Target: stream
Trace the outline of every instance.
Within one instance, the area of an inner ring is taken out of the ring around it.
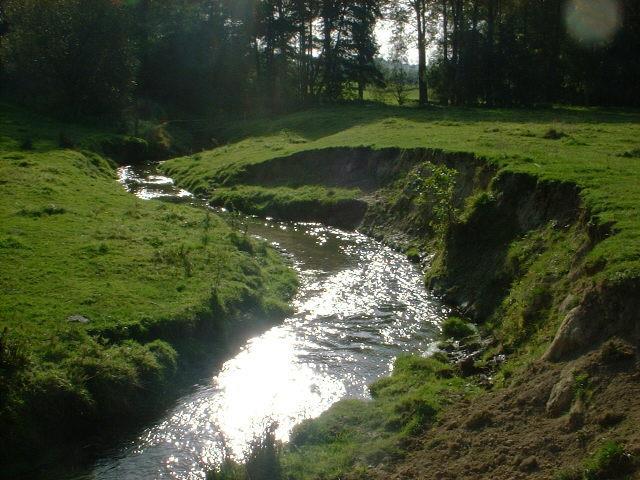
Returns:
[[[300,288],[294,300],[295,314],[281,324],[246,342],[238,352],[209,377],[201,379],[159,420],[95,462],[86,479],[106,480],[125,479],[204,479],[206,471],[216,465],[225,451],[240,459],[251,440],[273,422],[277,423],[277,438],[286,441],[294,425],[307,418],[315,417],[342,398],[368,398],[367,385],[390,373],[394,358],[404,353],[426,354],[433,350],[447,308],[425,290],[420,269],[399,253],[359,233],[343,231],[318,224],[284,223],[268,220],[248,219],[249,233],[269,242],[289,258],[300,277]],[[129,191],[141,198],[194,203],[205,209],[207,204],[176,187],[171,179],[158,174],[152,165],[145,167],[124,167],[119,170],[120,180]]]

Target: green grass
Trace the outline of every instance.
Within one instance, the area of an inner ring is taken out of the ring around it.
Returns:
[[[358,210],[360,191],[356,189],[328,188],[313,185],[294,188],[286,187],[265,188],[258,186],[239,185],[227,188],[218,188],[213,191],[210,197],[211,204],[229,209],[263,217],[275,217],[280,219],[298,221],[321,221],[327,224],[349,227],[358,222],[353,220],[349,214],[354,209]],[[364,205],[359,209],[364,211]]]
[[[38,344],[45,339],[72,314],[83,314],[92,320],[88,328],[98,333],[102,330],[142,323],[148,328],[154,322],[188,315],[187,307],[203,306],[211,296],[212,283],[219,283],[217,294],[224,305],[268,287],[261,284],[262,273],[276,263],[269,249],[248,243],[244,252],[243,241],[217,217],[195,209],[158,202],[144,202],[127,193],[116,183],[110,165],[99,157],[75,151],[55,151],[47,153],[8,153],[0,157],[0,175],[5,179],[0,187],[4,201],[0,207],[2,221],[0,258],[4,267],[0,273],[3,286],[1,313],[4,325],[17,334],[26,328],[32,344]],[[31,331],[33,324],[50,327]],[[277,292],[270,292],[273,299],[278,298]]]
[[[626,451],[623,446],[616,442],[612,441],[605,441],[601,445],[591,456],[585,459],[582,466],[563,470],[555,476],[555,480],[594,480],[617,479],[624,479],[631,478],[632,473],[638,468],[639,464],[638,459]]]
[[[540,178],[572,182],[580,186],[586,204],[601,224],[613,222],[616,234],[599,243],[590,255],[593,263],[605,260],[605,267],[596,275],[602,279],[619,280],[640,275],[640,163],[634,154],[640,146],[640,114],[634,111],[576,108],[559,108],[544,110],[500,110],[433,107],[427,110],[371,105],[314,109],[280,117],[225,125],[217,133],[217,138],[230,140],[226,146],[191,156],[168,161],[163,168],[188,188],[203,193],[210,192],[241,171],[245,165],[262,162],[302,151],[341,146],[384,148],[389,147],[442,149],[449,152],[471,152],[508,171],[530,173]],[[564,134],[557,139],[548,139],[551,130]]]
[[[242,185],[226,188],[217,188],[210,197],[212,203],[234,210],[238,210],[262,216],[270,215],[269,207],[274,204],[282,205],[285,210],[292,210],[306,208],[317,202],[324,206],[339,206],[343,203],[357,199],[361,192],[356,189],[326,188],[319,186],[306,186],[295,188],[280,187],[274,188],[266,188],[258,186],[251,186]],[[253,199],[250,203],[245,203],[247,198]]]
[[[447,319],[443,324],[443,336],[447,339],[461,340],[471,336],[476,332],[471,325],[467,323],[459,317],[452,316]]]
[[[113,134],[75,126],[63,125],[7,107],[0,115],[0,397],[0,416],[13,436],[12,449],[24,441],[34,447],[48,440],[33,433],[54,424],[62,430],[75,423],[108,418],[112,425],[134,413],[135,405],[152,405],[159,388],[177,367],[176,347],[190,345],[188,337],[210,331],[224,341],[234,318],[240,326],[245,314],[252,313],[266,320],[285,314],[296,285],[295,275],[266,243],[254,241],[233,230],[219,216],[192,207],[137,199],[117,183],[113,163],[86,149],[58,149],[59,131],[67,132],[88,148],[96,139]],[[24,135],[30,135],[32,150],[21,150]],[[67,321],[77,315],[87,318],[89,323]]]
[[[347,472],[366,470],[367,466],[396,460],[404,454],[404,442],[425,430],[437,420],[439,411],[452,402],[475,394],[479,391],[466,380],[455,376],[450,366],[435,359],[412,356],[404,356],[397,359],[391,376],[380,380],[369,387],[373,398],[369,401],[343,400],[334,405],[318,419],[309,420],[296,427],[291,437],[291,442],[283,458],[283,465],[286,473],[299,480],[322,478],[339,478]]]

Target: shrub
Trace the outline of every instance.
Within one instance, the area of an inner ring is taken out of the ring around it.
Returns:
[[[254,438],[250,446],[250,450],[246,458],[246,462],[245,466],[246,472],[246,478],[252,480],[279,480],[282,476],[282,471],[279,458],[280,448],[275,433],[278,424],[273,423],[265,428],[263,435]]]
[[[60,132],[58,139],[58,144],[60,148],[67,149],[71,149],[75,148],[75,142],[64,132]]]
[[[444,337],[448,338],[452,338],[458,340],[466,338],[474,334],[475,331],[471,325],[467,323],[459,317],[452,316],[447,319],[443,325],[443,333]]]
[[[588,374],[584,373],[576,373],[574,376],[574,397],[581,400],[586,401],[591,397],[592,392],[591,383]]]

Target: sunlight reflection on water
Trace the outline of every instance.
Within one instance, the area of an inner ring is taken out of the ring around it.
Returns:
[[[424,290],[421,272],[401,255],[361,234],[345,232],[315,224],[281,224],[274,222],[250,222],[250,233],[275,243],[291,257],[300,276],[301,286],[294,303],[295,314],[282,324],[247,342],[237,355],[225,363],[215,377],[205,381],[186,396],[159,422],[142,432],[134,442],[96,464],[92,477],[99,479],[135,479],[140,478],[203,479],[206,471],[220,459],[225,447],[241,458],[248,443],[272,420],[278,423],[277,437],[286,441],[293,426],[306,418],[315,417],[336,401],[344,397],[368,398],[367,385],[389,372],[394,359],[405,352],[426,354],[432,347],[446,309]],[[171,185],[155,177],[160,187]],[[149,188],[150,182],[143,182],[144,188]]]

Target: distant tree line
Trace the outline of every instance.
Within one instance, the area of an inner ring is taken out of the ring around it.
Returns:
[[[377,51],[373,27],[381,16],[380,0],[24,0],[0,0],[2,76],[4,84],[24,100],[85,114],[113,111],[153,103],[181,111],[251,111],[263,109],[277,111],[313,101],[363,97],[366,86],[383,80],[374,62]]]
[[[396,80],[407,83],[406,56],[410,46],[418,47],[419,61],[415,72],[421,106],[433,101],[456,105],[531,105],[557,102],[587,104],[638,105],[640,101],[640,3],[636,0],[0,0],[0,78],[3,90],[20,101],[65,114],[88,115],[134,111],[138,114],[158,115],[154,110],[199,113],[282,111],[308,104],[346,99],[363,99],[366,87]],[[391,64],[386,78],[382,75],[374,32],[377,22],[385,16],[393,25]],[[590,36],[589,27],[604,30]]]
[[[559,102],[564,103],[594,105],[640,105],[640,2],[636,0],[429,0],[433,20],[438,33],[437,54],[429,76],[441,102],[453,104],[529,105]]]

